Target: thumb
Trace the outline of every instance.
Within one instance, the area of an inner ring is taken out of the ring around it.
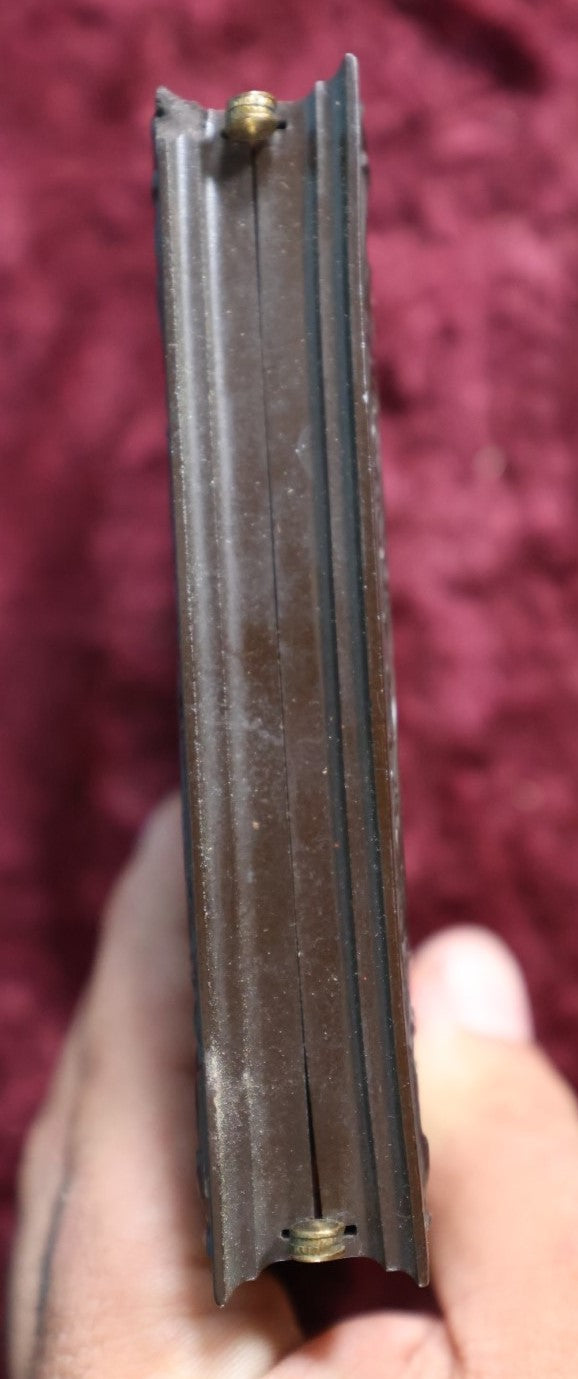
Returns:
[[[465,1373],[571,1373],[578,1340],[575,1300],[578,1281],[578,1121],[573,1094],[533,1043],[529,1002],[521,971],[504,945],[489,933],[471,928],[449,931],[425,944],[415,959],[412,988],[418,1034],[416,1047],[424,1126],[430,1142],[431,1172],[428,1198],[432,1217],[432,1274],[450,1334]]]
[[[427,941],[417,950],[412,963],[411,988],[418,1029],[427,1034],[428,1044],[434,1033],[451,1038],[456,1029],[514,1043],[529,1043],[533,1037],[533,1020],[529,998],[523,974],[513,954],[495,934],[479,927],[463,925],[443,931]]]

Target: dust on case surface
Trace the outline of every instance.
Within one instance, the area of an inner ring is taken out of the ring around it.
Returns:
[[[424,1144],[419,1121],[406,976],[404,900],[382,503],[370,363],[365,238],[365,176],[356,60],[349,55],[332,81],[318,83],[306,100],[277,104],[278,127],[256,144],[227,137],[226,115],[160,91],[155,124],[160,252],[181,653],[182,771],[199,1046],[199,1121],[201,1178],[208,1205],[215,1295],[219,1303],[274,1260],[318,1257],[321,1237],[336,1257],[367,1255],[428,1282]]]

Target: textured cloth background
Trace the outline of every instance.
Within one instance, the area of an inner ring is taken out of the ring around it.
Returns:
[[[1,12],[0,222],[2,467],[0,513],[0,1150],[2,1242],[9,1236],[14,1171],[21,1136],[45,1084],[73,1002],[88,969],[102,900],[147,810],[177,779],[174,625],[162,366],[155,298],[149,126],[157,83],[212,105],[253,84],[294,99],[334,71],[347,48],[359,54],[372,170],[370,241],[396,641],[411,932],[415,938],[458,918],[491,924],[515,947],[529,976],[541,1037],[563,1069],[578,1081],[578,976],[576,800],[578,757],[577,373],[578,369],[578,8],[573,0],[357,0],[357,4],[270,0],[4,0]]]

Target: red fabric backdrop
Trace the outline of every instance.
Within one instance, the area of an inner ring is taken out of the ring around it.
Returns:
[[[357,0],[357,4],[273,0],[4,0],[0,18],[2,52],[0,238],[3,451],[0,512],[0,1150],[2,1242],[10,1231],[13,1175],[21,1136],[45,1084],[72,1004],[89,966],[102,898],[149,806],[177,779],[174,626],[162,367],[155,301],[149,126],[157,83],[216,106],[251,84],[292,99],[335,70],[346,49],[359,54],[372,170],[370,240],[396,640],[411,929],[414,938],[463,917],[495,926],[520,954],[530,981],[541,1036],[561,1066],[578,1080],[578,976],[576,802],[578,755],[577,389],[578,349],[578,11],[574,0]]]

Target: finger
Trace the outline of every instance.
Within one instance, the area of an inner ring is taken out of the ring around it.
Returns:
[[[452,1355],[447,1343],[443,1324],[435,1319],[407,1314],[390,1314],[383,1312],[364,1317],[355,1318],[332,1327],[284,1359],[274,1370],[271,1379],[457,1379]]]
[[[499,940],[477,930],[457,930],[430,941],[417,956],[413,976],[413,995],[418,1032],[417,1054],[424,1126],[430,1142],[431,1173],[429,1186],[433,1279],[459,1355],[475,1357],[477,1374],[524,1372],[525,1377],[550,1373],[570,1374],[578,1347],[578,1121],[574,1096],[532,1042],[528,1001],[520,971]]]
[[[83,1022],[76,1095],[69,1102],[61,1094],[54,1115],[61,1118],[62,1170],[68,1173],[56,1239],[52,1243],[47,1297],[38,1357],[38,1375],[60,1377],[96,1371],[124,1378],[162,1373],[164,1379],[192,1373],[259,1376],[298,1339],[296,1327],[282,1288],[268,1276],[239,1292],[223,1313],[215,1309],[204,1245],[204,1216],[196,1184],[192,1018],[179,809],[173,804],[158,816],[112,898]],[[28,1237],[38,1236],[43,1164],[39,1153],[29,1162],[24,1190],[27,1201],[18,1259],[26,1257]],[[20,1335],[31,1325],[21,1310],[15,1321]]]
[[[67,1135],[78,1079],[82,1022],[80,1009],[69,1034],[45,1104],[29,1134],[20,1170],[19,1187],[19,1241],[13,1256],[8,1292],[8,1317],[19,1323],[8,1327],[10,1373],[17,1376],[30,1374],[32,1351],[37,1328],[38,1314],[42,1301],[51,1243],[58,1224],[67,1151]]]

